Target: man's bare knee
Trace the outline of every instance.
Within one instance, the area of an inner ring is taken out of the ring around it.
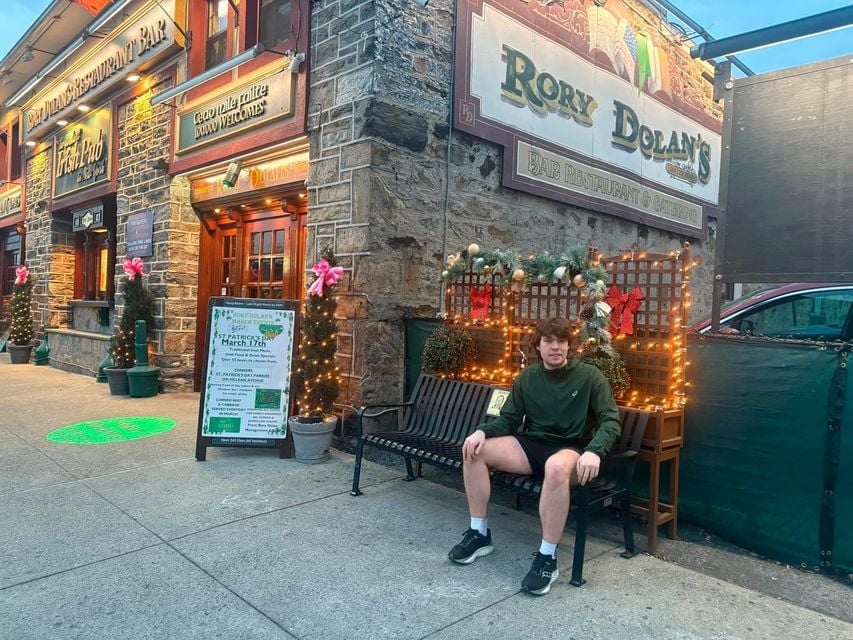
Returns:
[[[553,455],[546,461],[544,469],[544,482],[550,484],[567,484],[570,482],[577,463],[578,455],[576,454],[565,453],[561,451],[557,454]]]

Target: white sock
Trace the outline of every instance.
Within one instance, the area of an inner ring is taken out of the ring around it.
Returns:
[[[470,528],[478,531],[481,535],[486,536],[488,531],[487,524],[487,518],[479,518],[471,517],[470,522]]]
[[[542,539],[540,546],[539,553],[543,555],[547,555],[555,558],[557,545],[556,543],[550,543]]]

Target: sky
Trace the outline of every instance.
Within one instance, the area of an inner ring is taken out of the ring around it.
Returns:
[[[812,0],[805,2],[798,0],[671,0],[671,2],[703,27],[717,39],[848,6],[851,0]],[[757,73],[772,71],[853,53],[853,26],[835,32],[824,34],[739,55],[740,59]],[[0,58],[5,55],[52,0],[3,0],[6,26],[0,39]],[[402,2],[410,0],[396,0]]]

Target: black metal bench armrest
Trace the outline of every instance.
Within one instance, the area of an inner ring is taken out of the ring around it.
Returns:
[[[630,487],[633,477],[636,464],[637,451],[629,450],[618,453],[612,453],[607,455],[601,466],[601,472],[599,477],[601,484],[611,484],[615,481],[619,485],[623,487]]]
[[[414,406],[414,402],[409,402],[390,404],[378,404],[361,406],[357,411],[356,418],[356,435],[360,438],[363,434],[363,422],[364,418],[373,419],[391,412],[400,408]],[[366,414],[366,411],[372,409],[381,409],[385,409],[377,413]]]

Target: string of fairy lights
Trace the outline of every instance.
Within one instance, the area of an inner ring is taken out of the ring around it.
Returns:
[[[636,335],[620,334],[612,337],[612,345],[624,358],[632,379],[631,387],[618,399],[621,405],[651,409],[681,409],[686,403],[689,384],[686,373],[690,363],[687,358],[686,335],[688,312],[691,305],[690,272],[698,264],[690,258],[689,242],[683,248],[664,254],[630,251],[605,260],[597,250],[591,250],[588,258],[555,273],[559,259],[547,254],[531,255],[524,260],[528,264],[543,265],[539,271],[519,273],[520,265],[494,264],[490,270],[481,263],[478,269],[468,253],[462,251],[442,274],[446,282],[446,322],[476,332],[497,333],[503,343],[502,355],[496,363],[489,365],[479,362],[463,370],[459,377],[508,387],[524,365],[526,358],[523,348],[539,319],[535,312],[541,308],[552,309],[548,304],[537,304],[540,297],[564,300],[567,315],[572,297],[579,297],[582,309],[603,298],[603,278],[623,288],[639,288],[659,306],[657,312],[641,307],[636,314],[645,321],[637,325]],[[579,339],[578,353],[583,352],[584,344],[611,344],[611,336],[601,318],[581,318],[572,334]],[[490,305],[489,314],[480,319],[470,318],[469,291],[489,280],[494,283],[494,296],[499,299],[499,305]],[[523,294],[530,297],[524,314],[516,313]],[[663,282],[664,274],[672,274],[672,282]],[[663,290],[673,291],[671,295],[663,296]],[[485,252],[490,259],[495,252]]]

